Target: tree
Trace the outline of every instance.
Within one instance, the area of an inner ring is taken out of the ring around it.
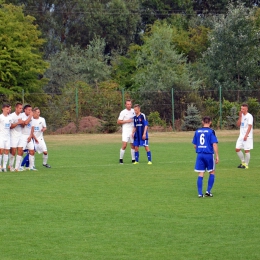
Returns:
[[[34,24],[35,19],[30,16],[24,16],[22,7],[18,7],[11,4],[10,5],[2,4],[0,7],[0,91],[6,94],[18,96],[22,93],[22,89],[27,93],[38,92],[42,92],[42,86],[46,83],[46,79],[43,78],[43,74],[48,66],[47,62],[43,61],[40,50],[43,46],[44,40],[40,38],[41,33]]]
[[[260,51],[259,40],[259,29],[255,26],[254,19],[254,9],[246,8],[243,4],[239,4],[236,8],[232,3],[228,7],[228,11],[227,15],[222,15],[217,19],[216,19],[214,28],[209,36],[210,46],[204,54],[203,61],[205,65],[205,74],[208,78],[210,88],[217,88],[220,84],[223,90],[248,89],[252,89],[256,87],[260,72],[259,69]],[[231,93],[227,98],[234,99],[234,95]]]
[[[201,121],[202,123],[201,117],[197,108],[194,104],[189,104],[187,108],[187,116],[184,117],[184,120],[182,126],[182,130],[189,131],[195,130],[201,127]]]

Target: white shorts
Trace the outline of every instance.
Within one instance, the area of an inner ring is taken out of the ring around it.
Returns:
[[[24,151],[26,149],[30,150],[34,150],[34,144],[32,138],[28,144],[28,137],[30,136],[26,135],[22,135],[20,143],[18,147],[22,147]]]
[[[247,138],[247,140],[246,141],[242,140],[245,138],[243,137],[239,137],[237,140],[236,145],[236,149],[251,150],[253,149],[253,138]]]
[[[11,135],[11,139],[10,146],[13,148],[22,147],[21,138],[21,136],[16,136],[12,137]]]
[[[10,148],[10,138],[4,138],[0,137],[0,148],[3,149],[9,150]]]
[[[126,133],[122,133],[122,142],[134,143],[133,142],[132,132],[128,132]]]
[[[44,152],[47,152],[47,147],[45,142],[43,138],[38,139],[39,142],[38,143],[34,142],[35,148],[36,151],[40,154]]]

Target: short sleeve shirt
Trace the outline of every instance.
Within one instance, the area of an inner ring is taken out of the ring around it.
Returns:
[[[253,116],[249,113],[245,114],[247,115],[242,114],[240,129],[240,136],[241,138],[244,137],[247,131],[249,125],[252,125],[251,131],[249,132],[248,137],[251,138],[253,137]]]
[[[126,120],[133,119],[135,115],[134,109],[129,110],[125,109],[123,110],[122,110],[118,118],[120,120]],[[130,131],[131,132],[134,126],[134,124],[135,123],[132,122],[128,123],[122,124],[122,132]]]

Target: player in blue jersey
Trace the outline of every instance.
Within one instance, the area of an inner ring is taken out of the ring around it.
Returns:
[[[198,172],[197,186],[198,192],[198,197],[200,198],[204,197],[202,190],[203,188],[203,181],[204,173],[206,170],[209,172],[208,185],[207,190],[205,194],[206,197],[213,197],[211,190],[213,186],[215,178],[215,163],[217,164],[219,162],[218,149],[218,140],[215,134],[215,131],[210,128],[211,122],[211,118],[207,116],[203,118],[203,127],[196,130],[193,139],[192,143],[193,143],[196,150],[197,156],[195,167],[195,171]],[[214,158],[214,152],[215,154],[215,161]]]
[[[146,119],[146,118],[145,114],[141,113],[140,109],[140,105],[136,104],[135,106],[134,104],[134,110],[135,114],[134,119],[134,126],[133,130],[132,135],[134,139],[135,155],[135,160],[134,164],[138,164],[139,162],[139,146],[144,146],[145,149],[147,153],[148,163],[148,164],[152,164],[151,159],[151,152],[148,145],[148,122]]]

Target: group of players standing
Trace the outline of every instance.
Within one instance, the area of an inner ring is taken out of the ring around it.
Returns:
[[[203,127],[196,130],[192,141],[197,155],[194,171],[198,173],[197,184],[198,196],[199,198],[208,197],[213,197],[211,190],[213,187],[215,179],[215,164],[219,163],[218,144],[218,140],[214,130],[210,128],[212,122],[210,117],[206,116],[202,120]],[[148,123],[144,114],[140,112],[140,107],[137,103],[132,110],[131,100],[126,100],[124,110],[122,110],[118,118],[117,123],[122,126],[122,146],[120,150],[119,164],[123,164],[123,159],[128,142],[130,143],[131,147],[132,164],[139,164],[139,146],[144,146],[147,153],[148,164],[152,164],[151,159],[151,153],[148,146]],[[253,117],[248,111],[248,105],[244,103],[241,108],[237,122],[237,125],[240,129],[240,134],[236,143],[236,152],[241,162],[238,168],[244,169],[248,169],[248,165],[250,160],[250,150],[253,149]],[[206,193],[203,195],[203,183],[204,173],[208,170],[209,174]],[[240,150],[243,149],[244,153]]]
[[[15,111],[11,114],[11,106],[8,104],[2,104],[2,113],[0,116],[0,171],[6,172],[8,168],[12,171],[22,171],[26,168],[21,167],[24,151],[27,150],[28,152],[29,165],[28,169],[33,171],[37,170],[35,167],[35,150],[39,153],[43,153],[43,164],[46,168],[50,168],[50,164],[47,164],[48,156],[47,147],[43,137],[43,132],[47,129],[45,119],[42,117],[40,117],[40,109],[36,106],[33,110],[30,104],[23,106],[22,102],[15,105]],[[9,168],[7,165],[9,159]]]

